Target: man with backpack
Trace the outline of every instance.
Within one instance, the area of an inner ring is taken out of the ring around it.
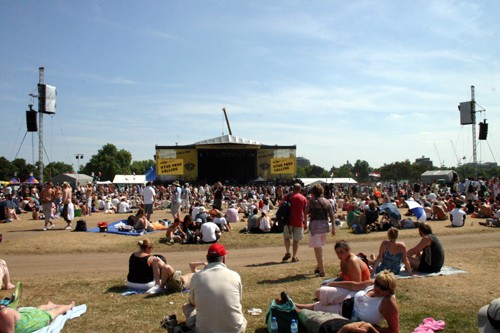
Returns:
[[[307,199],[301,193],[302,188],[300,184],[298,183],[293,185],[293,191],[284,197],[280,205],[284,202],[288,200],[290,201],[290,212],[287,223],[284,227],[283,231],[284,243],[286,252],[281,262],[286,262],[291,258],[293,263],[299,261],[297,256],[299,241],[303,239],[303,233],[307,226],[303,224],[306,204],[307,204]],[[291,241],[293,242],[292,247],[292,254],[290,251]]]

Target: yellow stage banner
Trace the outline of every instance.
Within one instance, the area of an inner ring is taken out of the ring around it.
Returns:
[[[184,173],[184,160],[182,159],[159,159],[157,162],[157,173],[160,175],[183,175]]]
[[[293,174],[295,171],[295,159],[293,158],[272,158],[271,161],[271,173],[274,174]]]

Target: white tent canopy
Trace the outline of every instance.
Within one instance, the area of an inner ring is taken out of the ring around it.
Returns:
[[[113,182],[115,184],[145,184],[146,182],[146,176],[144,175],[115,175]]]
[[[311,186],[317,184],[357,184],[357,181],[351,178],[301,178],[300,180],[303,182],[305,186]]]

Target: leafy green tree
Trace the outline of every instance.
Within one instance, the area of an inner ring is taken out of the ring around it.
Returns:
[[[0,157],[0,179],[2,180],[9,181],[14,175],[15,170],[14,167],[11,162],[6,159],[4,156]]]
[[[155,164],[154,160],[150,160],[137,161],[133,161],[130,167],[131,172],[137,174],[135,175],[145,174],[146,172],[149,168],[154,166]]]
[[[25,159],[19,158],[13,160],[12,163],[14,170],[21,182],[26,180],[30,175],[32,173],[34,177],[38,179],[39,177],[39,173],[37,167],[31,164],[27,163]]]
[[[365,182],[369,181],[369,173],[370,173],[372,169],[366,161],[362,160],[357,160],[354,165],[352,170],[358,182]]]
[[[130,164],[131,164],[132,157],[131,153],[125,150],[118,150],[115,145],[108,143],[101,148],[96,155],[93,155],[87,164],[82,168],[82,172],[88,175],[101,173],[100,180],[113,180],[114,176],[118,174],[131,174]]]
[[[309,166],[301,167],[297,167],[297,171],[296,176],[298,178],[329,178],[330,176],[329,172],[323,168],[319,166],[313,165],[307,165]]]
[[[333,174],[333,177],[338,178],[346,178],[353,177],[353,169],[351,165],[349,164],[345,164],[337,168],[336,168]]]
[[[53,177],[63,173],[70,173],[74,172],[73,168],[71,165],[61,162],[52,162],[50,163],[44,167],[44,180],[49,180]]]
[[[388,181],[397,181],[405,179],[410,179],[411,175],[411,171],[412,169],[411,164],[409,160],[405,160],[404,162],[396,162],[389,164],[385,164],[380,168],[381,180]]]

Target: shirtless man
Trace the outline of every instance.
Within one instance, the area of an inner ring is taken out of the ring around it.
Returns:
[[[88,182],[86,188],[86,196],[88,212],[88,216],[91,216],[92,207],[93,191],[93,187],[91,182]]]
[[[51,219],[53,201],[55,198],[55,192],[52,186],[52,182],[51,181],[47,181],[46,185],[42,190],[40,194],[41,201],[42,203],[42,207],[45,219],[45,225],[43,229],[45,231],[54,228],[55,225]]]
[[[67,223],[65,230],[71,230],[71,225],[72,219],[74,215],[74,209],[72,201],[72,189],[69,183],[65,182],[63,184],[62,203],[63,205],[62,216]]]

